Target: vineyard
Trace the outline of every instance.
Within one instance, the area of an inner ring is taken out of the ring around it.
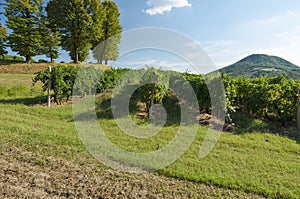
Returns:
[[[183,87],[188,82],[192,87],[197,98],[200,112],[210,114],[212,109],[211,100],[211,95],[207,86],[207,81],[212,81],[215,77],[212,75],[208,76],[157,70],[153,68],[142,69],[135,71],[133,76],[130,69],[113,68],[108,70],[99,70],[92,67],[82,68],[70,66],[58,66],[53,68],[51,72],[47,69],[44,71],[39,71],[33,79],[33,85],[38,82],[42,82],[44,91],[46,91],[50,83],[54,100],[58,105],[64,101],[68,101],[74,92],[79,96],[94,93],[103,93],[108,89],[113,89],[117,84],[132,85],[136,85],[139,87],[136,91],[137,95],[135,98],[136,102],[145,102],[148,112],[152,103],[166,105],[166,101],[170,101],[176,102],[173,91],[168,87],[171,85],[176,88]],[[296,120],[297,97],[296,88],[300,86],[300,81],[296,80],[290,79],[285,75],[274,77],[261,77],[257,78],[237,77],[231,77],[225,74],[221,77],[224,83],[227,112],[228,117],[226,121],[231,124],[235,122],[229,117],[236,112],[241,112],[251,117],[263,118],[272,121],[279,121],[283,127]],[[126,73],[131,74],[126,76]]]
[[[0,113],[1,117],[0,136],[2,171],[0,178],[0,193],[5,197],[14,197],[27,196],[31,198],[71,197],[80,198],[89,196],[107,198],[168,198],[299,198],[299,188],[299,135],[295,127],[297,97],[295,89],[299,82],[282,76],[269,78],[265,77],[251,79],[242,77],[234,78],[223,75],[223,80],[225,87],[227,102],[227,112],[235,125],[232,133],[222,132],[218,141],[207,157],[199,159],[199,149],[207,134],[208,126],[197,125],[198,131],[193,142],[185,153],[170,165],[154,173],[138,174],[123,173],[106,167],[89,154],[77,131],[71,101],[76,102],[94,93],[96,101],[95,107],[99,122],[108,139],[118,147],[131,152],[144,153],[155,151],[168,145],[178,133],[178,128],[181,123],[181,105],[185,103],[176,97],[181,92],[186,92],[187,85],[191,85],[202,116],[209,116],[213,109],[210,99],[211,94],[205,83],[215,81],[216,76],[206,76],[157,70],[150,68],[133,71],[128,69],[112,69],[102,70],[91,67],[79,68],[73,65],[58,65],[49,70],[43,65],[44,69],[34,74],[35,69],[27,75],[27,67],[19,66],[20,73],[0,73]],[[111,101],[133,88],[137,88],[130,97],[130,113],[135,123],[142,126],[149,123],[159,124],[148,119],[154,109],[148,109],[154,104],[161,104],[166,109],[167,117],[163,128],[155,135],[146,139],[137,138],[122,131],[112,113]],[[53,102],[50,109],[46,107],[46,91],[50,85]],[[90,109],[82,115],[89,116]],[[112,93],[119,89],[120,93]],[[89,121],[83,120],[83,124]],[[288,127],[283,127],[283,123]]]

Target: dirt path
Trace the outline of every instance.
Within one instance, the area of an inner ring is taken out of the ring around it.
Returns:
[[[84,163],[80,160],[72,161],[57,159],[52,157],[44,158],[31,152],[23,151],[17,148],[12,148],[1,146],[0,173],[0,198],[95,198],[262,198],[254,194],[241,193],[233,190],[228,190],[213,186],[190,182],[169,178],[151,173],[139,174],[133,174],[123,173],[109,169],[105,169],[94,163]]]

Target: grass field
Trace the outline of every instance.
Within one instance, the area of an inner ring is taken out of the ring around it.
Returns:
[[[148,175],[146,181],[139,181],[146,190],[154,196],[167,193],[166,197],[172,197],[217,198],[258,198],[262,197],[273,198],[298,198],[300,194],[300,145],[298,140],[283,136],[261,132],[244,132],[239,134],[231,133],[222,133],[217,144],[211,153],[205,158],[199,159],[199,149],[208,128],[200,126],[196,138],[188,151],[174,163],[158,172],[155,176]],[[92,164],[97,171],[89,180],[101,183],[94,179],[96,176],[106,175],[105,172],[112,172],[108,168],[94,160],[86,150],[79,138],[75,128],[71,105],[57,106],[49,109],[40,105],[34,106],[29,105],[41,103],[45,98],[38,97],[41,92],[38,86],[34,92],[30,92],[32,75],[22,74],[0,74],[0,141],[2,154],[6,154],[7,150],[18,150],[28,152],[24,155],[33,154],[36,164],[40,166],[40,172],[46,168],[59,169],[48,159],[50,157],[78,164],[85,169]],[[100,117],[99,121],[108,138],[118,146],[124,149],[137,152],[151,151],[163,146],[171,140],[176,133],[177,127],[171,126],[164,128],[160,133],[148,139],[137,139],[124,134],[117,126],[114,120],[107,117]],[[130,183],[134,184],[140,178],[135,175],[128,177],[128,173],[118,173],[118,175],[105,180],[110,181],[118,181],[114,185],[116,190],[122,190],[126,193],[124,182],[125,178]],[[151,185],[152,178],[157,181],[161,180],[172,185]],[[10,96],[2,93],[7,93],[10,88],[16,93]],[[101,196],[114,197],[122,194],[118,191],[114,194]],[[104,102],[107,95],[103,95],[99,103]],[[72,179],[76,181],[76,176],[68,176]],[[23,157],[22,161],[30,161]],[[171,178],[175,180],[170,183]]]
[[[9,98],[12,100],[14,98],[23,98],[27,99],[27,100],[24,101],[28,101],[28,96],[29,97],[35,97],[41,95],[43,95],[42,89],[42,85],[41,84],[37,84],[34,86],[32,86],[32,78],[35,76],[31,74],[0,74],[0,96],[2,99]]]

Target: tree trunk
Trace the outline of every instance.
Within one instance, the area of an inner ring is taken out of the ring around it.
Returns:
[[[297,100],[297,127],[299,133],[300,131],[300,102],[298,98]]]
[[[53,53],[52,48],[50,45],[50,63],[53,63],[53,54],[52,51]]]
[[[75,57],[75,63],[78,63],[79,61],[79,56],[78,47],[76,48]]]
[[[57,96],[54,94],[54,100],[57,105],[59,105],[59,101]]]
[[[154,98],[155,92],[156,84],[154,84],[153,83],[152,88],[151,95],[152,93],[150,104],[148,110],[148,117],[149,119],[151,115],[152,115],[154,114],[150,113],[151,106],[153,108],[152,106],[154,105]]]
[[[26,61],[29,65],[31,62],[31,56],[27,55],[26,57]]]
[[[108,60],[105,60],[105,65],[108,65]]]
[[[300,105],[299,92],[299,88],[297,87],[295,88],[296,92],[296,96],[297,104],[296,106],[297,110],[297,119],[296,117],[297,123],[297,129],[299,133],[300,131]]]

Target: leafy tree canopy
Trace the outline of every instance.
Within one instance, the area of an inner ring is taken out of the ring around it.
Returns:
[[[6,48],[7,32],[6,28],[2,26],[4,25],[0,24],[0,54],[3,58],[4,60],[4,55],[8,53],[7,52],[5,48]]]
[[[42,54],[43,50],[43,43],[41,26],[42,20],[42,0],[29,1],[27,0],[7,0],[7,5],[5,9],[5,14],[8,19],[7,23],[7,27],[11,29],[12,31],[8,38],[9,44],[12,50],[16,52],[20,55],[26,57],[26,61],[29,62],[31,59],[31,57]]]
[[[97,0],[50,0],[46,8],[50,25],[52,27],[59,29],[62,38],[61,45],[63,49],[69,51],[70,56],[74,62],[84,61],[88,55],[89,51],[92,47],[92,43],[102,37],[102,22],[103,18],[102,11],[101,2]]]

